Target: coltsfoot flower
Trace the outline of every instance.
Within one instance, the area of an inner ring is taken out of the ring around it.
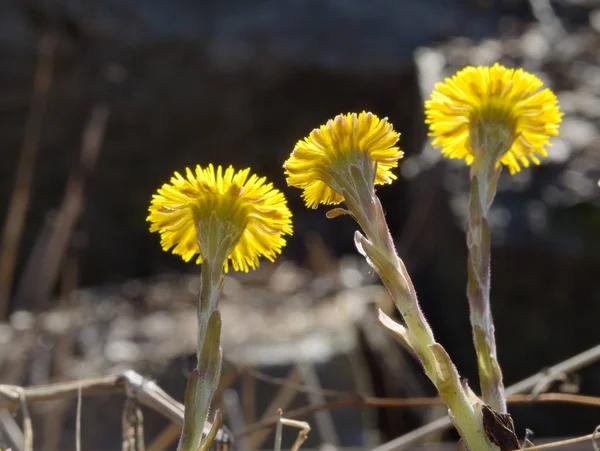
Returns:
[[[543,84],[539,78],[521,69],[508,69],[496,63],[493,67],[467,67],[437,85],[430,99],[425,102],[426,122],[430,129],[430,136],[434,136],[433,145],[441,148],[445,157],[463,159],[470,165],[477,158],[482,158],[481,153],[486,151],[485,147],[493,147],[489,142],[500,141],[500,153],[495,160],[508,167],[511,174],[520,171],[521,165],[528,168],[530,160],[539,165],[538,156],[548,156],[544,146],[549,145],[550,137],[558,135],[558,130],[562,115],[559,111],[556,97],[550,89],[539,90]]]
[[[272,262],[286,243],[284,236],[292,233],[291,213],[288,208],[286,199],[282,193],[266,182],[266,178],[250,174],[250,168],[235,172],[231,166],[224,171],[220,165],[215,169],[211,163],[207,168],[196,167],[194,172],[186,167],[186,178],[176,171],[169,183],[165,184],[153,195],[147,219],[151,224],[150,232],[160,232],[162,248],[166,251],[172,248],[172,252],[181,256],[187,262],[197,254],[196,262],[201,263],[203,259],[201,245],[218,247],[220,243],[207,243],[209,224],[212,216],[217,221],[219,230],[223,231],[221,238],[226,235],[232,237],[232,246],[223,267],[227,272],[229,259],[235,270],[247,271],[251,268],[255,269],[259,264],[259,257],[263,256]]]
[[[338,204],[344,200],[342,193],[344,183],[350,176],[350,166],[360,165],[366,154],[372,165],[376,165],[375,184],[389,184],[397,177],[392,173],[403,153],[396,145],[399,139],[399,134],[395,132],[386,118],[380,119],[374,114],[364,111],[360,114],[352,113],[339,115],[318,128],[313,130],[307,138],[298,141],[290,157],[284,164],[288,185],[303,189],[303,199],[308,207],[315,208],[320,204]]]

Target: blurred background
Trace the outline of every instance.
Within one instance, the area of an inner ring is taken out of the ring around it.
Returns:
[[[257,272],[228,275],[222,299],[224,364],[223,385],[215,401],[240,449],[273,448],[272,427],[244,435],[260,418],[356,393],[381,397],[434,396],[434,391],[409,353],[376,321],[377,306],[395,315],[385,290],[353,249],[354,224],[349,218],[325,219],[325,208],[310,212],[302,204],[299,190],[287,189],[281,166],[299,139],[340,112],[369,110],[393,122],[405,154],[397,172],[400,180],[379,190],[391,230],[437,337],[474,388],[478,385],[466,300],[466,250],[464,230],[469,173],[462,162],[443,160],[428,140],[422,105],[436,83],[467,65],[503,64],[532,71],[557,93],[565,118],[543,165],[502,177],[492,212],[492,299],[500,361],[507,386],[600,342],[600,196],[600,2],[592,0],[170,0],[7,0],[0,2],[0,231],[0,383],[26,386],[102,376],[133,369],[181,401],[188,372],[194,367],[195,309],[199,268],[161,250],[158,235],[149,233],[145,218],[152,193],[177,170],[210,163],[251,168],[285,192],[294,215],[295,232],[276,264],[263,263]],[[378,409],[356,405],[304,415],[313,429],[304,448],[370,449],[445,414],[441,406]],[[600,421],[599,408],[537,403],[510,407],[520,439],[528,428],[541,438],[589,434]],[[81,447],[91,450],[121,449],[121,417],[125,396],[107,395],[82,399]],[[31,405],[35,450],[75,450],[75,399]],[[146,450],[175,449],[179,430],[160,414],[143,409]],[[600,396],[600,365],[590,365],[548,388]],[[0,411],[0,446],[19,450],[21,411]],[[432,441],[455,441],[453,432],[428,437]],[[284,447],[290,447],[296,432],[285,430]]]

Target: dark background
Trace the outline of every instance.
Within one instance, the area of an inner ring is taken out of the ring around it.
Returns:
[[[389,118],[401,135],[400,144],[405,153],[396,183],[379,189],[387,219],[437,337],[450,354],[464,377],[477,381],[465,298],[466,266],[464,227],[468,176],[463,163],[445,161],[429,146],[422,105],[435,83],[468,64],[501,63],[535,72],[557,93],[565,117],[561,131],[542,166],[528,169],[513,177],[503,174],[491,217],[493,240],[492,298],[500,360],[508,385],[598,343],[600,304],[600,204],[597,181],[600,177],[600,147],[598,125],[600,110],[600,2],[567,0],[544,2],[513,0],[389,0],[103,1],[6,1],[0,3],[0,213],[6,225],[22,158],[31,170],[31,179],[24,184],[30,190],[26,218],[20,229],[13,275],[5,285],[0,307],[8,329],[16,327],[13,312],[32,311],[34,316],[56,308],[78,288],[97,292],[135,280],[144,281],[161,274],[196,273],[197,268],[160,249],[158,236],[150,234],[145,219],[151,195],[177,169],[210,163],[252,168],[285,192],[294,215],[295,232],[279,261],[291,260],[300,268],[312,268],[310,243],[315,236],[333,259],[354,252],[352,237],[355,226],[348,218],[325,219],[323,210],[305,210],[298,190],[287,189],[281,166],[297,140],[340,112],[367,110]],[[543,437],[588,434],[599,421],[598,409],[544,404],[512,408],[520,434],[527,426]],[[578,372],[581,392],[600,395],[599,365]],[[3,382],[25,384],[68,378],[70,371],[38,378],[30,368]],[[397,436],[418,424],[381,422],[384,438]],[[98,153],[91,158],[83,137],[85,130],[98,132]],[[46,74],[47,86],[34,87],[35,74]],[[378,384],[377,365],[371,364],[374,384]],[[58,228],[65,236],[53,242]],[[2,341],[7,351],[15,342]],[[144,298],[134,306],[144,309]]]

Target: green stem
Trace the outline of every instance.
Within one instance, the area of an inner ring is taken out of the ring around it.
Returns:
[[[345,192],[346,203],[359,225],[373,245],[383,256],[388,264],[392,265],[394,269],[393,280],[386,281],[382,279],[388,289],[392,288],[391,294],[407,325],[418,341],[425,348],[435,342],[433,333],[419,305],[414,287],[403,262],[397,255],[393,239],[389,231],[381,203],[374,190],[374,174],[354,167],[351,174],[346,179],[353,182]],[[363,156],[362,166],[375,171],[368,155]]]
[[[222,275],[217,279],[211,270],[211,266],[206,259],[202,266],[202,285],[198,306],[198,363],[189,378],[186,388],[184,422],[182,433],[178,448],[179,451],[196,451],[201,447],[205,422],[207,418],[212,398],[218,386],[222,362],[222,352],[220,348],[221,318],[216,301],[220,292]],[[214,306],[212,310],[202,310],[202,304]],[[202,296],[210,292],[211,299]],[[213,274],[213,277],[204,277],[206,273]]]
[[[467,238],[468,254],[468,274],[467,295],[470,307],[470,317],[477,356],[480,384],[483,401],[496,411],[500,413],[507,413],[501,370],[497,358],[494,326],[490,300],[490,275],[491,251],[488,213],[496,192],[497,181],[501,169],[497,165],[493,152],[483,152],[483,160],[474,164],[471,173],[471,184]]]
[[[348,208],[364,232],[366,237],[358,237],[357,242],[382,280],[391,295],[405,322],[412,339],[411,343],[427,374],[448,406],[452,420],[460,434],[471,451],[487,451],[495,448],[487,440],[482,421],[479,404],[471,398],[466,387],[462,385],[455,367],[443,347],[436,342],[432,331],[419,305],[414,287],[402,260],[398,256],[387,224],[382,206],[374,191],[374,174],[367,171],[371,164],[368,160],[362,164],[363,169],[354,166],[348,177],[340,177],[340,184],[344,183],[343,194]]]
[[[198,326],[197,367],[191,374],[186,387],[185,402],[184,424],[179,444],[178,451],[197,451],[202,446],[206,448],[212,440],[209,436],[203,443],[204,424],[207,418],[212,398],[218,386],[222,363],[222,352],[220,347],[221,317],[218,308],[218,299],[222,289],[224,280],[223,271],[223,265],[230,252],[233,239],[229,229],[221,227],[214,214],[207,223],[203,224],[205,228],[198,232],[200,249],[204,257],[201,272],[201,285],[197,308]]]

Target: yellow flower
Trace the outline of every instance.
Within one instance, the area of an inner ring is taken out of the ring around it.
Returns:
[[[394,131],[387,118],[379,119],[375,114],[364,112],[359,114],[353,113],[339,115],[318,129],[314,129],[306,139],[298,141],[290,157],[284,164],[288,185],[304,189],[303,196],[307,207],[316,208],[320,204],[337,204],[344,200],[341,193],[344,183],[350,176],[349,172],[352,165],[360,166],[359,162],[366,154],[372,164],[376,164],[375,184],[389,184],[397,177],[391,172],[404,153],[395,145],[399,139],[399,134]]]
[[[201,254],[201,249],[214,249],[221,243],[210,243],[209,222],[212,216],[216,218],[222,236],[229,235],[234,239],[223,268],[228,271],[228,259],[232,264],[234,269],[247,272],[249,268],[255,269],[259,264],[259,256],[263,256],[272,262],[285,244],[284,236],[292,233],[291,215],[284,195],[269,183],[255,175],[249,176],[250,168],[235,172],[231,166],[224,171],[220,165],[216,170],[211,163],[206,169],[196,166],[195,172],[186,167],[186,178],[176,171],[169,184],[164,184],[153,197],[149,209],[150,213],[147,219],[151,224],[150,231],[160,233],[162,247],[166,251],[172,248],[172,252],[181,256],[185,261],[189,261],[195,254]],[[204,256],[198,255],[196,262],[201,263]]]
[[[559,111],[556,97],[549,88],[539,90],[543,84],[539,78],[521,69],[508,69],[496,63],[493,67],[466,67],[444,82],[437,84],[430,100],[425,102],[426,114],[426,122],[430,128],[430,136],[434,136],[433,145],[442,148],[442,152],[446,157],[465,159],[469,166],[476,157],[481,157],[480,150],[491,140],[495,140],[493,136],[483,136],[486,132],[505,142],[498,158],[501,164],[507,166],[511,174],[520,171],[520,166],[529,167],[529,159],[539,165],[537,155],[548,156],[544,146],[549,144],[550,136],[557,136],[562,115]]]

